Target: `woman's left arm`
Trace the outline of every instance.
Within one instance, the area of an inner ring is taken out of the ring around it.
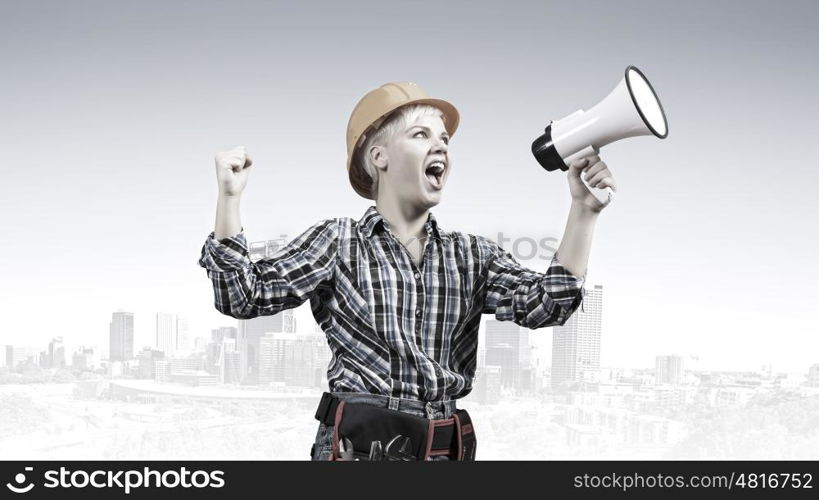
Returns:
[[[559,262],[570,272],[576,276],[582,276],[586,274],[595,225],[600,213],[605,206],[586,187],[581,179],[580,175],[585,174],[586,179],[590,186],[598,188],[610,187],[616,192],[616,186],[612,173],[598,155],[594,155],[571,163],[568,174],[568,180],[572,197],[572,202],[563,236],[557,254]]]

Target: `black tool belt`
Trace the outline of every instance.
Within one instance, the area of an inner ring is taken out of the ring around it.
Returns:
[[[421,417],[404,412],[362,403],[349,403],[335,397],[330,393],[324,392],[314,417],[327,426],[336,426],[332,444],[333,452],[331,460],[342,460],[342,451],[346,451],[346,456],[361,460],[426,460],[437,455],[447,455],[453,460],[474,461],[476,442],[475,435],[470,417],[466,410],[458,409],[451,418],[438,420]],[[352,443],[352,450],[342,450],[344,443]]]

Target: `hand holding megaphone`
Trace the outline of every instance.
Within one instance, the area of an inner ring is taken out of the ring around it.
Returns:
[[[601,211],[610,201],[617,189],[613,174],[597,154],[587,157],[574,160],[569,164],[568,179],[572,199],[596,212]],[[596,191],[603,191],[605,195],[595,194]],[[607,195],[611,191],[611,196]],[[606,196],[602,200],[601,196]]]
[[[645,135],[653,135],[661,139],[667,138],[668,126],[663,108],[653,88],[644,75],[635,66],[627,66],[624,76],[614,90],[604,99],[587,111],[579,110],[559,120],[552,121],[546,128],[544,133],[532,143],[532,152],[543,168],[549,171],[558,170],[567,171],[572,162],[586,158],[591,162],[596,158],[600,148],[610,143],[624,138]],[[592,187],[582,178],[588,189],[603,206],[609,205],[614,196],[613,186],[598,181]]]

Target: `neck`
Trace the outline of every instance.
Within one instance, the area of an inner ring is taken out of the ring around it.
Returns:
[[[424,227],[429,215],[429,209],[422,209],[401,203],[396,197],[385,197],[379,196],[376,202],[376,208],[381,215],[389,222],[393,235],[397,237],[402,243],[414,238],[419,240],[427,236]]]

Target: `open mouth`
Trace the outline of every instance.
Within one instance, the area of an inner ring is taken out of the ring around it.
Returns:
[[[442,185],[442,180],[445,169],[445,165],[441,161],[436,161],[427,166],[425,171],[425,175],[429,181],[432,186],[437,189],[441,189]]]

